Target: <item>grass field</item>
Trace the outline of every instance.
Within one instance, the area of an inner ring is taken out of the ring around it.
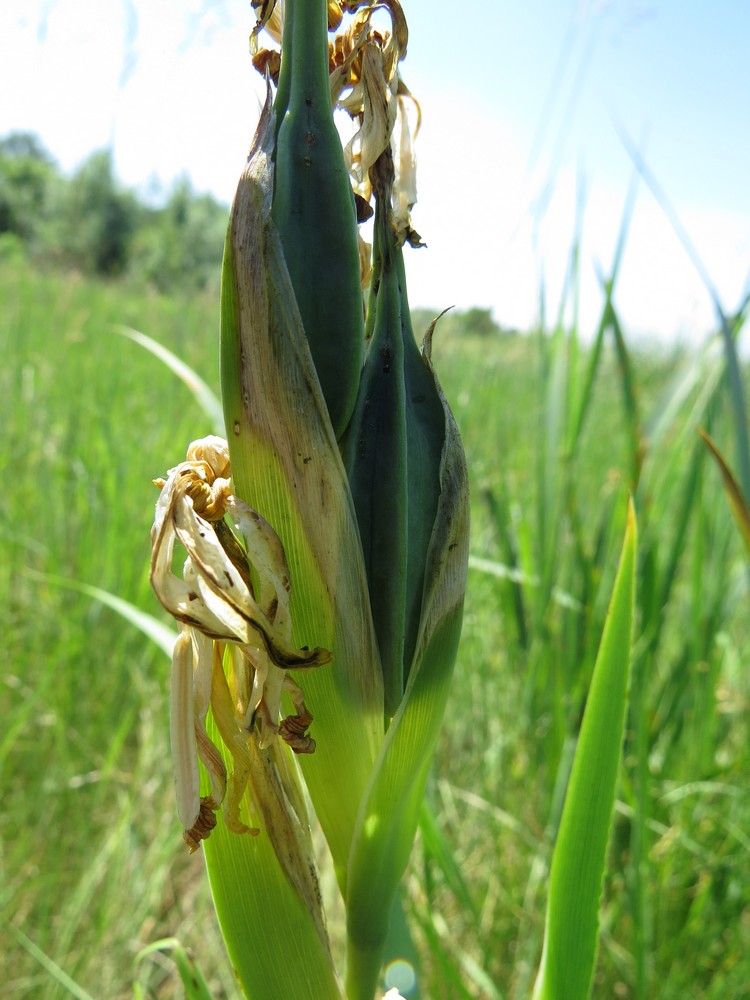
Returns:
[[[599,351],[580,348],[574,333],[479,337],[448,322],[436,332],[434,357],[464,437],[472,484],[472,555],[463,642],[421,830],[405,886],[404,901],[420,963],[422,1000],[528,997],[541,948],[547,870],[575,740],[621,544],[628,490],[635,494],[641,539],[631,707],[604,899],[602,944],[592,996],[664,1000],[750,998],[750,696],[747,562],[713,464],[695,430],[701,423],[732,459],[735,431],[721,347],[693,353],[627,354],[608,328]],[[65,580],[98,586],[158,615],[147,580],[148,536],[157,492],[150,480],[181,459],[187,441],[212,431],[186,388],[158,361],[114,330],[124,323],[157,338],[217,386],[218,303],[209,297],[180,301],[69,276],[39,276],[9,265],[0,271],[0,394],[4,409],[0,509],[0,616],[4,648],[0,695],[0,979],[6,998],[184,996],[168,952],[135,959],[144,945],[174,935],[199,962],[215,999],[237,996],[215,922],[200,855],[186,856],[174,807],[168,729],[168,660],[131,625]]]

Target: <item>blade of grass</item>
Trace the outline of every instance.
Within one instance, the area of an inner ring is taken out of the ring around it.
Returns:
[[[145,637],[149,639],[170,658],[178,632],[152,615],[133,604],[109,592],[95,586],[71,579],[37,572],[27,568],[24,573],[30,578],[56,586],[63,587],[88,595],[114,611],[137,628]]]
[[[190,956],[178,939],[173,937],[163,939],[153,942],[143,949],[136,955],[135,961],[137,965],[147,957],[156,952],[166,951],[171,953],[178,971],[182,984],[185,989],[186,1000],[213,1000],[207,983],[200,969]]]
[[[434,962],[440,969],[441,981],[449,991],[449,996],[455,1000],[473,1000],[475,994],[469,991],[462,981],[461,973],[449,953],[449,949],[435,926],[434,915],[429,911],[416,918]]]
[[[653,660],[644,654],[633,661],[630,700],[630,723],[635,761],[632,771],[633,792],[635,808],[630,827],[631,866],[628,886],[633,927],[633,953],[635,968],[636,995],[639,1000],[646,1000],[648,993],[648,978],[647,957],[649,948],[650,904],[648,893],[650,861],[649,856],[649,835],[647,826],[652,805],[649,797],[650,781],[648,762],[649,721],[647,695],[648,689],[648,678],[647,671]]]
[[[744,315],[750,303],[750,295],[746,296],[737,313],[730,321],[719,298],[718,293],[702,260],[675,210],[628,135],[620,128],[620,137],[634,164],[665,214],[679,240],[697,271],[711,299],[716,313],[723,342],[730,388],[730,394],[734,416],[738,475],[745,500],[750,499],[750,435],[748,431],[748,415],[742,376],[735,338],[736,333],[744,321]]]
[[[576,751],[552,863],[543,953],[533,1000],[586,1000],[589,994],[598,942],[598,914],[618,773],[626,708],[635,588],[636,525],[632,500],[621,558]]]
[[[9,925],[9,931],[17,941],[49,974],[53,980],[68,991],[77,1000],[95,1000],[92,996],[77,983],[55,962],[18,928]]]
[[[188,365],[168,349],[147,335],[127,326],[121,325],[114,328],[117,332],[143,347],[164,363],[185,385],[192,394],[201,409],[211,422],[213,432],[221,436],[225,436],[225,427],[222,406],[217,396],[204,380]]]
[[[458,863],[444,833],[438,824],[434,811],[426,799],[420,807],[419,827],[423,849],[427,858],[435,863],[453,894],[460,903],[466,917],[478,917],[477,909],[471,896]]]
[[[504,480],[501,476],[495,491],[487,489],[484,494],[499,536],[502,547],[505,564],[508,568],[509,596],[517,629],[519,646],[523,650],[528,650],[530,639],[528,629],[526,604],[523,591],[518,544],[513,527]]]
[[[588,353],[588,362],[584,376],[582,389],[577,400],[574,418],[571,423],[571,436],[569,446],[569,452],[572,457],[577,451],[586,417],[588,413],[592,397],[592,391],[599,365],[605,333],[611,322],[613,296],[635,203],[638,175],[634,172],[627,194],[609,277],[600,276],[600,282],[605,294],[605,300],[593,345]]]
[[[630,481],[629,488],[634,492],[637,488],[645,451],[645,444],[641,428],[635,381],[630,360],[621,326],[616,312],[610,301],[609,308],[609,324],[613,333],[621,380],[629,450],[628,460],[630,469]]]

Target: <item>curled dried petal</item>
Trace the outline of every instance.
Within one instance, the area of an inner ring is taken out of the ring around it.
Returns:
[[[255,69],[264,77],[270,78],[274,85],[278,86],[279,75],[280,71],[280,52],[275,49],[266,49],[264,48],[259,50],[252,55],[252,63]]]
[[[216,435],[209,435],[203,438],[198,439],[190,443],[187,450],[187,462],[202,462],[208,467],[212,479],[228,479],[231,474],[229,451],[227,442]]]
[[[296,754],[309,754],[314,752],[316,747],[315,740],[306,733],[312,720],[312,716],[303,716],[293,715],[283,719],[279,726],[279,734]]]
[[[284,680],[284,687],[289,693],[296,711],[295,715],[288,716],[279,724],[279,733],[296,754],[303,754],[314,753],[316,745],[314,739],[307,734],[307,730],[314,719],[305,704],[302,689],[287,675]]]
[[[265,521],[231,495],[227,479],[206,480],[206,464],[202,460],[194,463],[184,463],[171,471],[159,498],[152,536],[151,582],[156,595],[167,611],[180,621],[197,628],[212,638],[248,645],[262,644],[275,664],[283,669],[321,665],[330,661],[330,653],[321,649],[298,649],[292,644],[288,616],[284,613],[279,621],[279,609],[288,606],[289,580],[282,547],[275,533]],[[221,530],[195,510],[194,496],[204,499],[203,486],[212,493],[212,516],[217,516],[231,506],[232,512],[247,531],[250,559],[258,564],[262,596],[266,601],[265,610],[256,600],[249,585],[249,576],[240,573],[221,541]],[[174,540],[179,540],[189,554],[192,586],[176,577],[171,569]]]
[[[210,797],[201,799],[200,804],[199,814],[194,824],[183,832],[183,839],[188,847],[191,854],[199,848],[201,841],[207,839],[216,824],[215,808],[211,803]]]
[[[287,668],[318,666],[331,660],[329,651],[293,645],[290,605],[291,582],[283,546],[270,524],[233,494],[226,442],[216,437],[191,443],[186,461],[170,470],[167,479],[157,481],[161,489],[152,530],[151,580],[159,601],[183,626],[174,648],[171,689],[171,728],[178,810],[188,848],[195,850],[215,825],[214,812],[221,807],[227,827],[237,833],[258,833],[241,818],[241,805],[257,764],[250,748],[255,745],[259,751],[276,745],[283,689],[291,690],[297,714],[282,722],[281,734],[296,752],[313,752],[315,744],[306,732],[312,720],[297,684],[287,680]],[[229,776],[224,757],[205,731],[208,706],[233,764]],[[174,546],[178,540],[187,552],[181,580],[173,570]],[[198,759],[204,764],[212,793],[200,799]]]

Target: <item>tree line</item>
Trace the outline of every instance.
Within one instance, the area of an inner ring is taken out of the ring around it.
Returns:
[[[31,133],[17,132],[0,139],[0,260],[21,257],[42,265],[60,266],[98,277],[127,277],[165,291],[218,285],[228,209],[210,195],[195,193],[187,179],[177,181],[159,206],[150,205],[137,192],[122,185],[115,176],[111,150],[94,151],[71,176],[65,176],[38,138]]]
[[[0,264],[15,257],[43,266],[57,266],[95,277],[128,279],[168,292],[218,287],[229,208],[208,195],[194,192],[187,178],[176,182],[161,205],[151,205],[136,192],[118,183],[110,150],[94,151],[70,177],[65,176],[35,134],[20,131],[0,139]],[[489,336],[503,332],[488,308],[475,307],[467,310],[450,310],[440,322],[441,335],[462,334]],[[414,328],[420,337],[437,313],[425,309],[414,311]]]

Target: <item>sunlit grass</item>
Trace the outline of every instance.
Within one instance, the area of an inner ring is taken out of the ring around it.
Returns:
[[[145,350],[115,333],[115,325],[128,324],[160,340],[216,387],[217,302],[207,297],[177,302],[121,287],[7,269],[0,273],[0,341],[4,344],[0,586],[5,666],[0,687],[2,803],[0,818],[0,972],[7,997],[70,995],[5,927],[16,927],[94,998],[132,997],[136,976],[160,997],[180,997],[182,989],[169,957],[156,953],[135,967],[135,956],[147,943],[174,935],[197,956],[215,998],[235,995],[199,859],[184,856],[173,801],[167,713],[168,661],[131,626],[89,598],[51,581],[63,576],[101,587],[157,614],[147,579],[148,537],[156,491],[149,480],[190,440],[212,430],[183,385]],[[632,463],[633,422],[622,400],[622,372],[607,333],[581,434],[573,451],[568,432],[589,355],[568,338],[442,336],[438,325],[433,348],[463,436],[472,477],[472,554],[499,567],[500,575],[470,569],[464,637],[428,798],[436,821],[414,854],[404,900],[423,965],[422,998],[528,997],[540,957],[549,856],[571,754],[621,542]],[[605,895],[603,939],[593,997],[650,996],[750,997],[750,890],[747,877],[750,844],[747,578],[743,552],[715,472],[694,428],[699,420],[730,454],[732,420],[719,361],[709,360],[667,422],[670,384],[695,361],[683,355],[630,356],[647,448],[636,498],[642,543],[632,705]]]

